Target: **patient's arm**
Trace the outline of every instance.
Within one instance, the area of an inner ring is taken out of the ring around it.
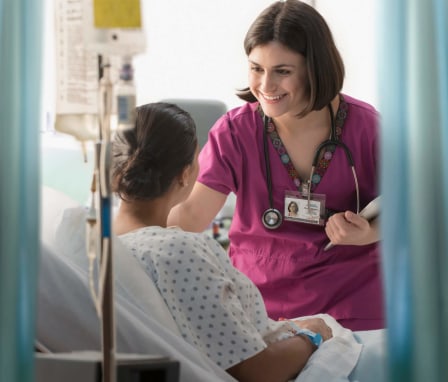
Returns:
[[[285,382],[295,378],[305,365],[309,358],[316,348],[306,337],[300,335],[272,343],[266,348],[254,356],[243,361],[228,369],[226,371],[239,381],[244,382],[257,382],[261,381],[266,382]]]

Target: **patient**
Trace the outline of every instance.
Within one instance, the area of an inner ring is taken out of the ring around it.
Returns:
[[[258,290],[250,280],[232,266],[226,253],[214,239],[204,234],[185,232],[177,227],[167,227],[167,216],[172,207],[186,199],[191,191],[198,172],[198,146],[194,122],[189,114],[178,107],[167,103],[154,103],[138,107],[135,128],[117,133],[113,145],[112,187],[121,200],[114,222],[115,232],[156,285],[185,340],[197,348],[239,381],[288,381],[298,375],[319,344],[318,339],[328,340],[332,335],[331,330],[321,318],[314,318],[294,322],[288,321],[276,322],[268,318],[262,298]]]

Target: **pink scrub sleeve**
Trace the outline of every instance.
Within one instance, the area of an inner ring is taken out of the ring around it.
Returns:
[[[241,175],[240,171],[242,158],[244,147],[241,147],[240,142],[234,138],[236,126],[230,122],[229,114],[225,114],[216,122],[209,133],[208,140],[199,155],[200,171],[198,177],[198,181],[217,191],[227,195],[231,192],[236,192],[237,184],[237,180]]]

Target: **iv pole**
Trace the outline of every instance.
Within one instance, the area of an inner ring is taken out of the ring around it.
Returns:
[[[111,121],[113,110],[114,88],[111,76],[111,65],[110,56],[131,56],[139,52],[144,51],[145,43],[142,33],[140,11],[140,0],[135,0],[124,2],[120,0],[89,0],[91,7],[89,13],[93,10],[92,21],[94,25],[90,38],[93,42],[90,47],[99,54],[99,106],[98,110],[99,128],[99,140],[94,147],[96,155],[94,180],[93,184],[97,186],[99,202],[98,228],[97,236],[99,240],[97,249],[100,255],[98,293],[96,307],[100,316],[102,335],[102,358],[103,382],[116,382],[117,375],[116,366],[116,352],[113,263],[112,222],[112,210],[111,169],[112,159],[111,138],[112,134]],[[129,112],[134,112],[135,106],[135,94],[133,94],[134,104]]]
[[[99,141],[96,145],[96,166],[97,180],[99,188],[99,211],[100,217],[99,221],[100,239],[100,276],[99,297],[101,312],[102,334],[103,368],[103,382],[116,382],[115,333],[114,292],[113,284],[114,280],[113,273],[112,238],[111,230],[112,220],[112,195],[110,187],[111,155],[111,121],[112,109],[113,87],[110,75],[110,64],[107,58],[103,57],[101,65],[100,76],[101,74],[99,89],[99,121],[100,125],[99,134]]]

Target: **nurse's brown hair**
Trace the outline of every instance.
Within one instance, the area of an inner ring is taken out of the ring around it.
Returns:
[[[302,116],[314,110],[319,110],[328,105],[342,89],[345,72],[343,62],[339,52],[335,45],[330,29],[322,16],[312,7],[298,0],[277,1],[260,13],[249,29],[244,40],[244,48],[247,56],[255,47],[265,45],[271,42],[278,42],[290,50],[305,57],[306,63],[308,84],[307,93],[310,100],[304,110],[298,111],[298,115]],[[237,95],[242,99],[249,102],[255,102],[256,98],[248,87],[239,91]]]

